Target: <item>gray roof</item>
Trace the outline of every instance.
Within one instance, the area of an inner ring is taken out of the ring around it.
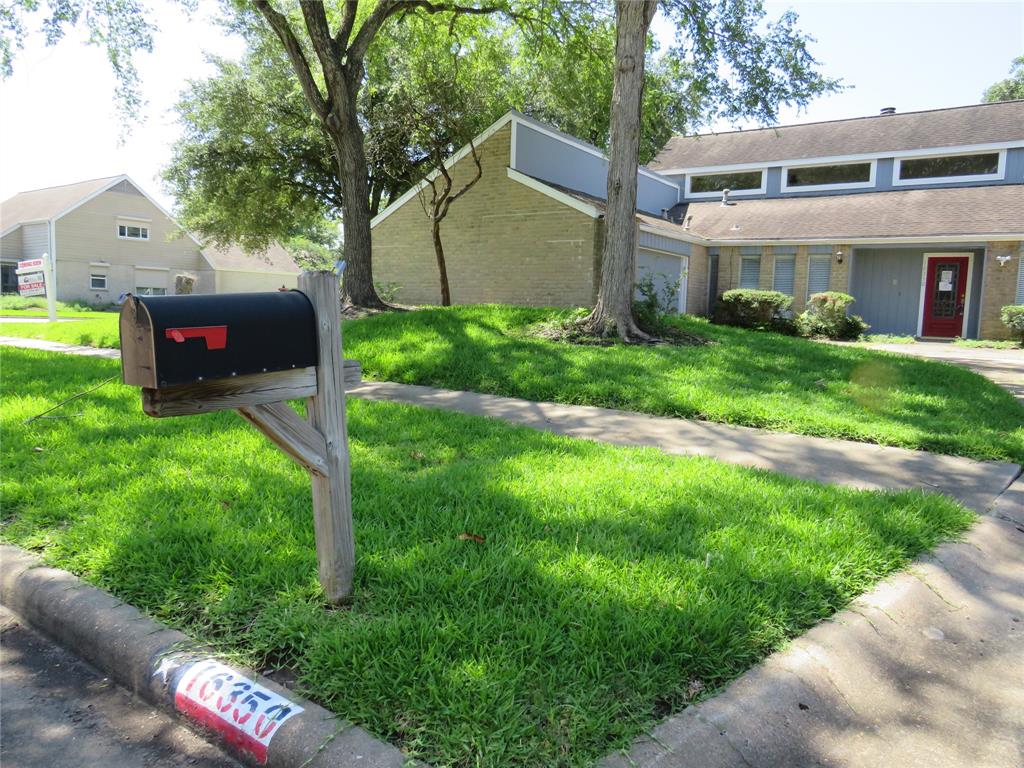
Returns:
[[[1024,140],[1024,100],[924,111],[881,115],[843,120],[692,136],[673,136],[648,167],[654,170],[706,167],[797,159],[805,159]]]
[[[964,188],[905,190],[865,194],[756,200],[734,200],[734,204],[723,206],[719,201],[688,204],[684,216],[691,217],[689,230],[692,234],[715,241],[831,240],[909,237],[1024,235],[1024,186],[1018,184]]]
[[[275,241],[264,252],[246,251],[237,246],[222,248],[207,246],[202,249],[203,254],[215,270],[236,270],[252,272],[287,273],[300,273],[300,269],[288,251]]]
[[[124,176],[112,176],[64,185],[22,192],[0,203],[0,230],[6,231],[24,222],[50,220],[86,198],[112,184]]]

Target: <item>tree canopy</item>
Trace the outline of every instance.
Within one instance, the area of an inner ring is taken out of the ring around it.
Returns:
[[[1010,77],[995,83],[986,90],[982,97],[982,102],[994,102],[1024,99],[1024,54],[1014,59],[1010,68]]]

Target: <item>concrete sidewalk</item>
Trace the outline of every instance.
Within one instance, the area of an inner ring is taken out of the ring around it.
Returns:
[[[405,403],[491,417],[561,435],[623,445],[653,447],[675,455],[701,455],[736,464],[761,468],[804,479],[864,489],[898,489],[919,488],[945,494],[978,511],[984,511],[1021,471],[1019,465],[1002,462],[989,462],[858,442],[804,436],[708,422],[655,416],[601,408],[529,401],[521,399],[385,382],[364,382],[348,393],[362,399]]]

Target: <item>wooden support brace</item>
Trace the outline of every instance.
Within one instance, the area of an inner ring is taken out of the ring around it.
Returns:
[[[327,475],[326,443],[322,435],[314,429],[304,420],[285,402],[240,407],[238,413],[262,432],[284,452],[299,464],[313,474],[323,476]]]
[[[142,388],[143,411],[152,417],[164,417],[200,414],[218,410],[240,408],[314,396],[317,392],[317,375],[314,367],[279,372],[239,376],[231,378],[191,383],[158,389]],[[344,381],[347,386],[357,386],[361,380],[361,366],[356,360],[344,360]]]

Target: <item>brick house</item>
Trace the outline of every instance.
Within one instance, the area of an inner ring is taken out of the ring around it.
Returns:
[[[793,310],[801,311],[809,294],[828,289],[850,293],[874,332],[933,337],[1008,338],[998,316],[1002,305],[1024,302],[1024,100],[900,114],[888,109],[873,117],[764,129],[672,138],[649,166],[638,168],[637,266],[665,280],[681,280],[678,311],[706,315],[723,291],[739,287],[772,288],[794,296]],[[442,227],[454,303],[498,302],[539,306],[588,306],[596,300],[602,241],[607,160],[597,148],[512,110],[474,140],[484,173],[478,184],[452,207]],[[386,207],[373,221],[375,273],[380,281],[398,283],[401,302],[437,303],[439,290],[429,225],[418,197],[424,181]],[[473,169],[467,146],[447,161],[457,185]]]

